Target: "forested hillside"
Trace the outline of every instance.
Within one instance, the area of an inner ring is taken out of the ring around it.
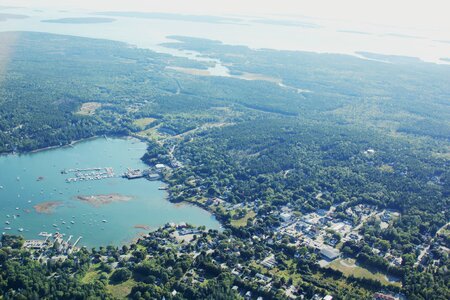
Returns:
[[[143,160],[151,166],[160,163],[168,165],[162,175],[167,184],[171,201],[192,203],[213,212],[224,226],[225,232],[199,230],[192,241],[184,243],[174,238],[174,228],[160,229],[138,243],[122,249],[112,247],[80,252],[63,263],[41,265],[25,250],[3,242],[0,287],[6,298],[79,298],[94,297],[107,290],[111,296],[121,290],[121,296],[136,299],[242,299],[247,291],[267,299],[285,299],[290,294],[307,297],[332,295],[339,299],[368,299],[377,291],[402,293],[410,299],[449,299],[449,292],[450,146],[450,66],[364,53],[370,60],[352,56],[289,51],[257,50],[194,38],[176,37],[178,43],[167,43],[167,47],[196,51],[205,57],[218,59],[230,69],[230,76],[196,75],[192,70],[206,70],[212,64],[157,53],[116,42],[39,33],[0,33],[0,39],[9,40],[11,50],[0,54],[1,66],[5,66],[0,83],[0,152],[27,151],[58,145],[97,135],[132,135],[148,141],[149,147]],[[337,260],[320,265],[322,242],[341,253]],[[267,263],[273,255],[276,267]],[[350,264],[360,275],[345,268]],[[23,279],[36,276],[36,283]],[[338,226],[351,229],[339,233]],[[296,233],[286,230],[290,225]]]

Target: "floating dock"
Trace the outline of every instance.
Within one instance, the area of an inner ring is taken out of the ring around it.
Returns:
[[[98,167],[96,168],[74,169],[64,170],[61,172],[62,174],[75,173],[75,177],[71,177],[66,179],[66,182],[69,183],[82,181],[99,180],[115,177],[114,169],[110,167],[106,167],[102,168]]]

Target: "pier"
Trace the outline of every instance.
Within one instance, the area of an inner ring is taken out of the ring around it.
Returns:
[[[147,177],[152,174],[150,174],[150,169],[143,170],[137,169],[132,169],[128,168],[127,170],[128,171],[124,173],[122,177],[129,179],[135,179],[140,178]]]
[[[144,178],[144,177],[150,180],[156,180],[160,178],[160,175],[157,173],[152,173],[152,169],[141,170],[139,169],[132,169],[128,168],[126,172],[122,175],[123,178],[132,179]]]
[[[61,171],[61,173],[66,174],[71,173],[82,172],[97,171],[101,171],[110,168],[100,167],[95,167],[91,168],[81,168],[69,169]]]
[[[77,244],[82,238],[82,236],[78,237],[78,238],[73,245],[74,248]]]
[[[127,172],[126,171],[123,175],[124,178],[130,179],[134,179],[141,178],[145,176],[146,172],[145,170],[135,169],[131,169],[129,168],[128,167]]]

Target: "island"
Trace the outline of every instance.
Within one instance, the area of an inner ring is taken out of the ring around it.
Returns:
[[[100,194],[98,195],[91,195],[87,196],[79,195],[75,197],[77,200],[85,202],[96,207],[109,204],[116,202],[124,202],[129,201],[133,199],[132,197],[118,194]]]
[[[48,202],[44,202],[37,204],[33,206],[36,212],[39,213],[52,214],[55,209],[63,204],[61,201],[46,201]]]
[[[105,23],[109,23],[114,22],[117,20],[113,18],[95,17],[79,17],[77,18],[73,17],[75,18],[69,18],[49,19],[43,20],[40,22],[51,23],[72,24],[90,24]]]

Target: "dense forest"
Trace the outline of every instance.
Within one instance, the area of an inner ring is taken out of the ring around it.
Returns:
[[[0,66],[6,66],[0,78],[0,153],[29,151],[50,146],[64,145],[76,140],[99,135],[133,135],[148,141],[149,147],[143,160],[149,164],[177,165],[162,175],[168,184],[171,202],[189,201],[214,212],[226,229],[223,233],[209,232],[190,246],[177,244],[181,252],[162,246],[165,242],[175,243],[165,230],[156,231],[129,249],[106,248],[81,251],[63,263],[41,264],[10,242],[4,240],[1,251],[1,289],[5,298],[42,299],[79,299],[115,296],[111,286],[132,282],[128,296],[134,299],[240,299],[244,296],[231,289],[234,285],[267,299],[287,298],[284,290],[291,285],[309,298],[330,293],[338,299],[369,299],[372,292],[384,289],[405,294],[408,299],[449,299],[448,231],[445,227],[450,218],[450,106],[450,67],[413,60],[362,53],[371,60],[342,55],[251,49],[245,47],[225,45],[219,42],[185,37],[171,37],[178,41],[164,46],[198,52],[206,58],[218,59],[229,67],[230,76],[198,76],[182,70],[195,69],[206,70],[210,63],[162,54],[111,41],[38,33],[1,33],[0,39],[10,42],[10,51],[0,53]],[[338,245],[345,257],[356,261],[362,266],[400,277],[401,286],[386,286],[375,280],[346,276],[341,272],[318,266],[315,252],[307,247],[294,247],[288,237],[277,238],[275,231],[283,224],[278,212],[287,208],[299,217],[334,206],[333,217],[358,226],[361,240],[342,243]],[[393,211],[399,215],[383,227],[375,216],[364,221],[346,213],[360,204],[378,211]],[[254,266],[265,252],[274,253],[281,266],[277,273]],[[249,280],[260,272],[274,277],[273,288],[265,294]],[[241,278],[219,266],[230,261],[235,265],[249,263]],[[393,266],[384,257],[374,254],[373,247],[401,258],[401,264]],[[186,278],[188,271],[206,273],[204,284],[199,285]],[[220,199],[226,203],[213,209],[206,205],[206,199]],[[123,266],[118,257],[131,252],[132,260]],[[418,263],[423,248],[432,254]],[[109,256],[108,264],[97,262],[99,256]],[[239,248],[239,255],[220,251]],[[188,255],[180,255],[184,251],[196,253],[195,259]],[[95,280],[85,280],[95,273]]]

